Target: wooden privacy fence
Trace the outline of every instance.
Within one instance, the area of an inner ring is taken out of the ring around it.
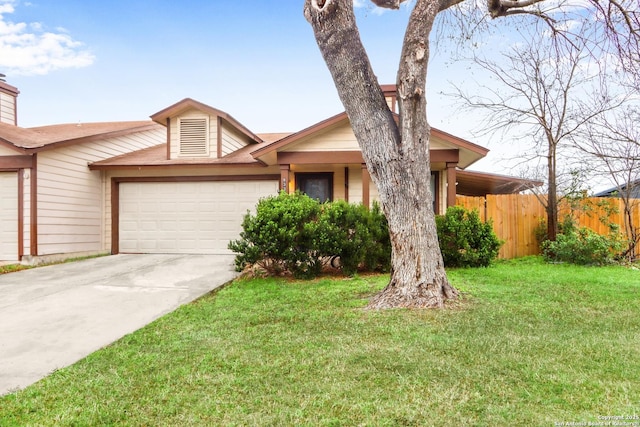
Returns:
[[[507,195],[488,195],[484,197],[457,196],[456,201],[457,205],[470,209],[477,209],[482,220],[492,220],[495,233],[504,243],[499,254],[500,258],[508,259],[531,255],[535,255],[540,253],[535,231],[541,221],[547,220],[545,209],[538,196],[532,195],[511,194]],[[587,208],[576,208],[564,201],[559,204],[559,222],[569,213],[577,219],[579,225],[588,227],[600,234],[609,234],[609,228],[599,219],[606,216],[609,221],[619,225],[621,233],[625,234],[625,224],[624,205],[622,200],[617,198],[586,198],[579,205]],[[632,207],[632,220],[635,227],[640,227],[640,203],[635,203]],[[607,204],[609,208],[601,207],[603,203]]]

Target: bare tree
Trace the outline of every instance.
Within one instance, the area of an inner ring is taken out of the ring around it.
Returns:
[[[640,129],[637,125],[640,121],[640,107],[636,105],[628,105],[616,111],[614,115],[602,115],[592,120],[583,131],[582,136],[579,140],[579,148],[591,156],[590,165],[594,173],[606,176],[616,189],[614,196],[619,197],[623,203],[624,226],[629,245],[624,255],[632,262],[637,255],[636,249],[640,239],[640,225],[634,222],[632,213],[640,204]]]
[[[586,127],[594,118],[620,106],[626,97],[610,95],[603,77],[605,71],[596,60],[591,38],[587,34],[593,29],[584,24],[575,34],[564,34],[562,39],[549,42],[537,34],[523,34],[522,41],[496,59],[487,59],[476,56],[472,61],[488,74],[493,86],[483,86],[479,93],[467,94],[458,88],[456,95],[470,108],[479,109],[486,114],[486,133],[502,132],[510,136],[510,143],[521,142],[523,146],[534,148],[534,156],[543,157],[546,161],[547,198],[541,198],[547,212],[547,238],[554,241],[558,232],[558,206],[562,196],[560,177],[563,151],[565,161],[575,153],[576,138],[582,128]],[[565,165],[564,170],[571,176],[575,176],[576,165]]]
[[[431,31],[438,14],[466,0],[415,0],[405,34],[396,81],[398,93],[399,123],[395,122],[394,117],[387,105],[360,38],[355,18],[353,0],[305,0],[303,13],[312,26],[319,47],[349,118],[371,176],[379,191],[381,204],[388,220],[392,247],[392,271],[389,284],[370,301],[370,308],[415,307],[442,307],[446,300],[456,298],[459,292],[448,282],[439,248],[433,210],[427,200],[431,200],[430,189],[429,143],[430,131],[426,115],[426,81]],[[551,25],[557,20],[538,6],[548,2],[555,11],[558,3],[550,0],[488,0],[487,13],[493,18],[517,14],[531,15],[533,20],[541,18]],[[407,0],[371,0],[378,6],[394,9]]]

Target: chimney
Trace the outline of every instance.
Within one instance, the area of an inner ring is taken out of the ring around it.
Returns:
[[[0,73],[0,123],[5,123],[17,126],[17,97],[19,93],[18,89],[6,83],[5,75]]]
[[[387,84],[385,85],[380,85],[383,92],[388,105],[391,111],[398,114],[397,105],[397,88],[395,84]]]

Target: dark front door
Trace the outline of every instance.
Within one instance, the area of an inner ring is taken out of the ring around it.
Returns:
[[[296,188],[310,197],[318,200],[321,202],[331,201],[333,198],[333,173],[296,173]]]

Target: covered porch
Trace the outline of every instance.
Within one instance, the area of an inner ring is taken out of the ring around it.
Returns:
[[[360,151],[325,152],[321,151],[290,151],[277,153],[277,162],[280,169],[280,189],[289,193],[299,190],[321,201],[344,200],[351,203],[361,203],[366,206],[370,206],[373,202],[378,200],[378,190],[372,181],[368,170]],[[447,182],[456,182],[457,169],[459,158],[458,150],[449,149],[447,150],[431,150],[431,188],[435,213],[442,213],[447,207],[455,205],[456,191],[456,185],[447,186]]]

